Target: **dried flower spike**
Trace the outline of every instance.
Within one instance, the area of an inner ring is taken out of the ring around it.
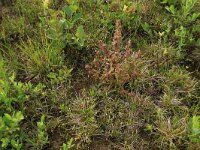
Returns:
[[[122,36],[121,32],[122,30],[121,24],[120,20],[117,20],[115,26],[115,31],[113,39],[112,46],[113,51],[118,51],[119,52],[120,51],[120,47]]]

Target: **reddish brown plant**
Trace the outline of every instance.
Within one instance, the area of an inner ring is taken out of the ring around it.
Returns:
[[[122,87],[126,82],[128,82],[139,75],[140,70],[137,66],[138,59],[139,59],[141,55],[141,51],[135,52],[134,53],[131,49],[131,42],[129,39],[125,46],[124,50],[120,50],[122,37],[121,31],[122,29],[120,20],[117,20],[116,23],[115,27],[115,31],[113,39],[112,46],[111,50],[109,50],[107,45],[101,41],[99,43],[99,47],[102,51],[96,51],[96,54],[94,59],[91,63],[86,65],[85,67],[89,75],[95,79],[98,80],[103,83],[111,85],[116,86]]]

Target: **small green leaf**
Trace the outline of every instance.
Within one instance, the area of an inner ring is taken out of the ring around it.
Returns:
[[[168,10],[170,13],[175,14],[176,13],[176,9],[175,9],[174,5],[170,5],[170,7],[168,6],[165,7],[167,11]]]
[[[63,9],[63,10],[67,15],[71,17],[73,14],[73,10],[70,10],[72,9],[68,6],[65,6]]]
[[[190,140],[194,142],[200,142],[200,116],[193,116],[190,120],[189,124],[190,132],[191,132],[189,138],[190,136]]]
[[[18,121],[18,122],[24,119],[24,117],[21,111],[20,111],[16,113],[15,116],[15,117]]]
[[[18,150],[20,150],[22,146],[22,144],[19,144],[19,140],[15,141],[16,140],[12,139],[11,142],[12,147]]]
[[[191,17],[192,21],[196,20],[200,15],[200,13],[196,14],[198,13],[193,13]]]
[[[149,32],[150,28],[149,24],[145,22],[146,23],[142,24],[142,27],[144,31]]]
[[[63,146],[63,150],[67,150],[67,146],[64,142]]]
[[[78,10],[78,6],[76,5],[70,5],[69,7],[72,11],[74,13]]]
[[[48,78],[52,79],[56,79],[56,74],[52,72],[47,75],[48,77]]]
[[[2,142],[1,146],[2,148],[6,148],[7,147],[9,143],[9,139],[7,138],[2,138],[1,141]]]
[[[78,27],[76,33],[77,41],[79,42],[80,46],[83,46],[84,44],[84,40],[85,42],[86,35],[84,31],[83,26],[82,25]]]
[[[82,25],[78,27],[76,33],[76,37],[80,38],[84,38],[86,36]]]
[[[8,123],[12,121],[12,118],[9,114],[5,113],[3,119],[4,121]]]
[[[65,6],[63,9],[63,10],[67,15],[71,17],[75,12],[76,14],[77,9],[78,11],[78,6],[76,5],[72,5],[68,6]]]
[[[73,16],[73,21],[74,23],[80,19],[81,19],[81,15],[82,17],[81,13],[78,13]]]

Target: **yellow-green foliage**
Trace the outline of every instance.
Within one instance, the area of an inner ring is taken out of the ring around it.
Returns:
[[[62,150],[79,149],[125,149],[129,150],[152,149],[184,149],[193,150],[200,149],[200,84],[199,80],[200,74],[199,28],[200,16],[200,3],[196,0],[141,0],[137,1],[127,0],[24,0],[3,0],[0,4],[0,149],[15,149],[19,150],[34,149],[58,149]]]

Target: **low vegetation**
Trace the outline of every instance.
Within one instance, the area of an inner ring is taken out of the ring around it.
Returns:
[[[19,150],[34,149],[40,150],[47,149],[72,150],[70,149],[90,150],[97,149],[101,150],[124,149],[130,150],[151,149],[181,149],[196,150],[200,149],[200,27],[200,2],[196,0],[141,0],[135,1],[127,0],[33,0],[1,0],[0,5],[0,150],[13,149]]]

